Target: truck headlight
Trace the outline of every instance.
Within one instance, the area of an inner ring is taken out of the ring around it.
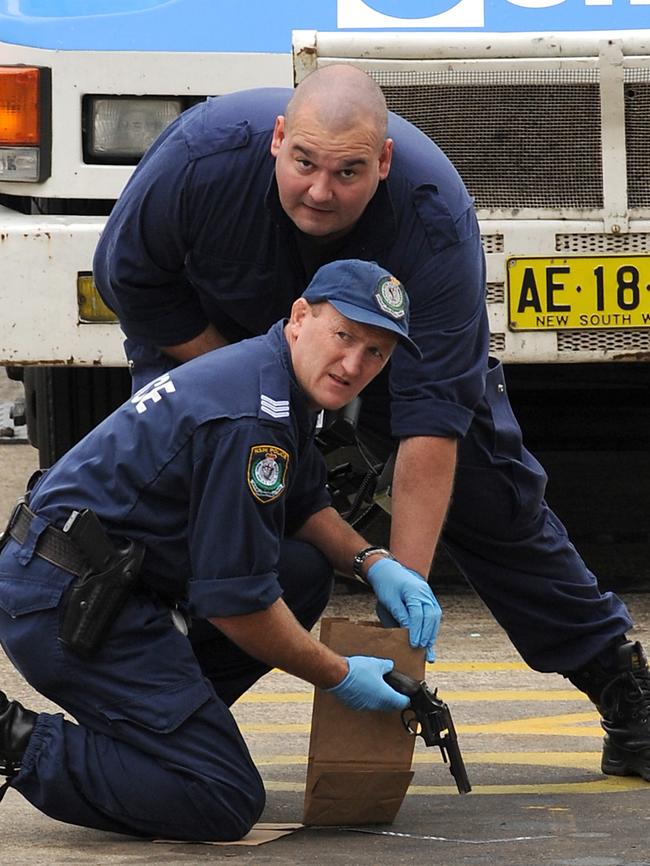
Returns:
[[[158,136],[185,108],[183,100],[179,98],[156,97],[106,96],[86,96],[84,102],[85,133],[84,142],[84,158],[87,163],[117,163],[136,164],[149,146]]]
[[[51,153],[51,118],[50,109],[51,99],[50,70],[45,68],[18,66],[0,66],[0,181],[40,182],[49,177]]]

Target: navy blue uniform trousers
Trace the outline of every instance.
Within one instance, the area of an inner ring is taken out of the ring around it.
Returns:
[[[265,802],[264,787],[228,706],[269,668],[240,651],[207,622],[197,627],[194,643],[175,628],[169,607],[145,589],[131,595],[101,648],[89,661],[81,659],[63,647],[57,639],[61,602],[72,575],[35,556],[25,567],[16,562],[17,543],[11,540],[0,556],[0,639],[8,657],[31,685],[75,719],[77,724],[58,714],[40,713],[13,787],[44,814],[72,824],[138,836],[202,840],[231,840],[243,837],[259,817]],[[331,592],[332,576],[329,564],[315,548],[297,541],[283,542],[279,574],[285,601],[305,628],[310,628],[322,613]]]
[[[566,529],[544,500],[547,478],[539,461],[523,446],[521,431],[509,403],[502,364],[491,358],[484,398],[478,406],[468,435],[460,442],[455,487],[442,539],[447,551],[496,618],[526,662],[534,669],[547,672],[570,672],[582,667],[633,625],[624,603],[614,593],[601,593],[596,580],[567,536]]]
[[[466,436],[459,441],[457,472],[449,510],[440,542],[501,625],[525,661],[535,670],[564,673],[577,670],[603,651],[633,624],[624,603],[612,593],[600,593],[597,581],[567,536],[566,529],[545,501],[547,477],[540,463],[523,445],[522,434],[509,402],[502,363],[490,358],[485,391]],[[370,451],[385,459],[395,445],[380,433],[387,427],[384,403],[374,393],[363,405],[359,433]]]

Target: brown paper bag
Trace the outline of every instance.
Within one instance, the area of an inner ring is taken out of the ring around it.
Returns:
[[[316,689],[313,707],[303,822],[309,825],[339,825],[391,823],[397,814],[413,775],[411,765],[415,738],[406,732],[398,711],[392,713],[350,710],[328,692]],[[386,629],[375,623],[354,623],[344,619],[324,619],[321,624],[320,640],[342,655],[365,655],[394,659],[396,669],[418,679],[424,679],[424,650],[409,647],[407,629]]]

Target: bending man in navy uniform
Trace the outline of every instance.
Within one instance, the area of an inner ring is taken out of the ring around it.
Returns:
[[[166,130],[141,161],[109,219],[94,260],[95,280],[109,306],[119,313],[137,386],[156,372],[202,352],[265,330],[273,319],[285,314],[319,265],[340,258],[374,259],[400,278],[411,298],[410,334],[425,356],[419,364],[398,347],[387,370],[364,392],[361,433],[379,458],[398,445],[392,494],[391,549],[401,562],[428,576],[438,537],[529,664],[537,670],[564,673],[599,706],[608,735],[603,758],[604,772],[650,776],[650,678],[640,645],[625,638],[633,622],[623,602],[611,593],[603,593],[544,500],[546,477],[541,466],[522,444],[520,430],[510,408],[501,364],[487,356],[489,336],[485,302],[485,273],[480,234],[471,199],[450,162],[423,133],[387,110],[379,87],[359,69],[334,64],[314,72],[295,91],[264,89],[226,95],[192,108]]]
[[[388,686],[382,676],[394,666],[391,660],[339,656],[308,634],[329,599],[333,568],[361,576],[373,588],[384,614],[408,628],[411,645],[423,647],[431,659],[441,611],[427,583],[380,549],[372,548],[329,506],[323,459],[313,440],[318,410],[342,408],[385,366],[397,342],[416,358],[420,353],[408,336],[408,299],[399,281],[374,263],[344,260],[321,268],[290,314],[262,336],[203,356],[149,383],[52,467],[13,514],[0,556],[0,639],[9,658],[35,688],[73,716],[78,725],[52,713],[36,714],[0,692],[0,764],[11,785],[48,816],[79,825],[135,835],[231,841],[246,834],[263,809],[265,789],[227,706],[273,665],[332,692],[353,709],[402,709],[409,700]],[[77,639],[94,626],[64,631],[73,597],[83,583],[86,543],[71,531],[83,509],[90,509],[118,551],[137,545],[143,556],[138,585],[127,594],[103,640],[80,655]],[[188,641],[176,602],[215,633],[205,657]]]

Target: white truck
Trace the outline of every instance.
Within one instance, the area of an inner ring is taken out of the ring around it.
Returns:
[[[650,17],[650,0],[586,0],[580,8],[563,0],[499,0],[488,7],[478,0],[314,0],[309,4],[219,4],[195,0],[0,0],[0,364],[25,381],[28,429],[44,466],[57,457],[129,393],[120,328],[93,290],[92,254],[108,213],[145,148],[178,113],[203,98],[249,87],[290,86],[320,64],[355,63],[377,78],[392,108],[428,133],[452,159],[475,199],[487,259],[492,351],[515,369],[550,372],[549,381],[597,370],[601,382],[616,383],[621,377],[647,392],[650,344],[650,30],[641,29]]]

